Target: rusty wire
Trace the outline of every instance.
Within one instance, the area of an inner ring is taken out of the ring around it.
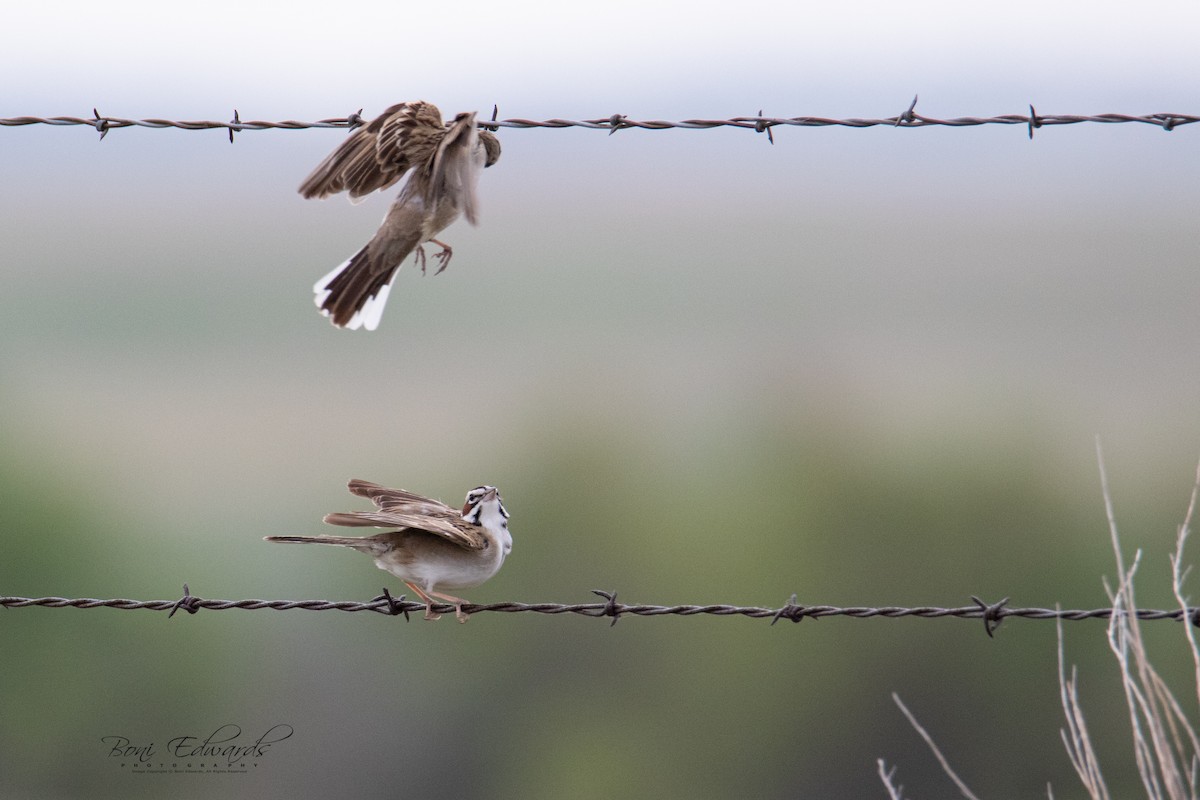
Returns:
[[[1031,104],[1028,114],[1010,114],[987,117],[965,116],[950,118],[929,117],[915,112],[917,97],[906,110],[897,115],[883,118],[768,117],[760,110],[756,116],[742,116],[725,119],[635,120],[621,114],[582,120],[559,119],[535,120],[519,118],[498,120],[494,111],[491,119],[480,121],[480,127],[492,130],[503,128],[581,128],[606,131],[611,134],[623,129],[663,130],[668,129],[711,129],[725,127],[740,128],[766,134],[773,144],[772,129],[779,126],[868,128],[877,126],[914,128],[935,126],[970,127],[985,125],[1016,125],[1026,127],[1031,139],[1035,129],[1050,126],[1089,123],[1109,124],[1142,123],[1170,131],[1179,126],[1200,122],[1200,116],[1191,114],[1161,113],[1141,115],[1118,113],[1087,115],[1061,114],[1039,114]],[[231,121],[198,120],[138,119],[104,116],[94,109],[91,117],[63,116],[47,117],[27,116],[0,118],[0,127],[36,125],[92,127],[103,137],[111,130],[135,126],[154,129],[175,128],[186,130],[222,129],[228,131],[231,143],[235,132],[266,130],[290,130],[329,128],[353,129],[365,123],[360,110],[345,117],[321,119],[315,122],[242,120],[236,109]]]
[[[948,617],[983,620],[986,631],[990,637],[1002,621],[1010,617],[1040,620],[1063,620],[1110,619],[1114,613],[1127,613],[1109,608],[1078,610],[1008,607],[1009,597],[989,604],[972,595],[973,605],[950,608],[930,606],[908,607],[844,607],[798,604],[794,595],[782,607],[738,606],[723,604],[669,606],[619,603],[615,592],[593,591],[605,601],[573,604],[504,602],[487,604],[464,604],[461,609],[467,614],[490,612],[510,613],[569,614],[610,619],[613,625],[623,615],[648,616],[679,615],[737,616],[770,620],[772,625],[782,619],[798,622],[835,616],[891,619],[903,617],[932,618]],[[185,583],[183,596],[176,600],[139,600],[48,597],[35,598],[0,596],[0,608],[19,608],[37,606],[53,608],[90,608],[141,609],[170,612],[170,617],[180,610],[193,614],[202,609],[215,610],[239,609],[372,611],[383,614],[409,616],[410,612],[425,612],[426,604],[393,597],[386,591],[369,602],[314,600],[227,600],[203,599],[192,595]],[[1200,608],[1170,610],[1137,609],[1136,615],[1139,620],[1187,620],[1200,626]],[[432,609],[436,614],[453,612],[453,605],[435,604]]]

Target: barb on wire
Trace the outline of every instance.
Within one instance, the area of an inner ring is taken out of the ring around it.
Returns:
[[[572,604],[504,602],[487,604],[464,604],[461,609],[467,614],[488,612],[509,613],[570,614],[599,618],[610,618],[613,626],[622,615],[650,616],[679,615],[737,616],[770,620],[772,625],[783,618],[798,622],[806,618],[838,617],[895,619],[903,617],[983,619],[988,636],[992,636],[1001,622],[1010,617],[1039,620],[1064,620],[1109,619],[1114,615],[1129,612],[1109,607],[1086,610],[1068,610],[1041,608],[1008,608],[1008,597],[996,603],[987,603],[972,595],[973,605],[946,608],[931,606],[908,607],[892,606],[845,607],[797,604],[794,593],[781,608],[719,604],[666,606],[618,603],[616,592],[592,590],[605,601]],[[168,612],[171,617],[180,608],[193,615],[202,609],[213,610],[242,609],[371,611],[386,615],[408,617],[409,612],[426,610],[425,604],[391,596],[387,591],[367,602],[315,600],[230,600],[202,599],[191,594],[185,583],[184,596],[176,600],[149,600],[0,596],[0,608],[22,608],[29,607],[142,609]],[[1136,609],[1137,618],[1144,621],[1163,620],[1187,621],[1200,626],[1200,608],[1181,608],[1170,610]],[[434,604],[434,613],[450,613],[455,609],[449,604]]]
[[[804,607],[797,605],[797,595],[793,593],[786,604],[777,610],[772,617],[771,625],[773,626],[782,618],[790,619],[794,623],[798,623],[802,621],[803,617],[802,612]]]
[[[758,133],[766,132],[769,144],[773,145],[774,143],[773,133],[770,126],[765,121],[763,117],[763,111],[761,108],[758,113],[759,121],[755,126],[755,131]]]
[[[1006,597],[993,604],[987,604],[975,595],[969,597],[980,609],[986,632],[989,638],[994,638],[994,634],[1003,620],[1005,607],[1011,598]]]
[[[592,590],[592,593],[604,598],[607,601],[603,609],[603,616],[611,616],[612,620],[609,627],[615,626],[622,612],[617,601],[617,593],[600,590]]]
[[[915,108],[918,101],[919,95],[915,95],[912,101],[904,113],[895,118],[894,126],[898,127],[902,125],[912,125],[917,119],[915,112]]]
[[[203,601],[199,598],[191,595],[188,584],[184,582],[183,587],[184,592],[183,596],[172,605],[168,618],[173,617],[177,611],[181,608],[193,615],[199,611],[199,604]]]
[[[1058,114],[1040,114],[1030,105],[1028,114],[1011,114],[986,117],[966,116],[947,118],[930,117],[916,112],[917,96],[900,115],[883,118],[831,118],[810,116],[764,117],[761,108],[757,116],[732,117],[727,119],[635,120],[621,114],[579,120],[561,119],[534,120],[521,118],[497,120],[498,106],[494,106],[492,119],[478,122],[480,127],[494,131],[502,127],[518,129],[575,127],[606,131],[610,135],[620,130],[634,128],[647,130],[686,129],[703,130],[726,127],[741,128],[760,133],[766,132],[770,142],[774,143],[772,128],[782,126],[868,128],[872,127],[915,128],[936,126],[971,127],[986,125],[1013,125],[1026,127],[1031,140],[1035,129],[1051,126],[1087,123],[1108,124],[1141,123],[1171,131],[1180,126],[1200,122],[1200,116],[1192,114],[1163,113],[1145,114],[1108,113],[1092,115]],[[155,129],[174,128],[186,130],[225,129],[231,138],[235,132],[266,130],[295,130],[319,128],[353,129],[363,124],[362,109],[345,117],[324,119],[313,122],[289,121],[241,120],[236,110],[232,121],[198,120],[137,119],[102,116],[94,108],[92,117],[59,116],[49,117],[25,116],[0,118],[0,128],[34,125],[64,126],[83,125],[99,131],[102,138],[116,128],[139,127]]]

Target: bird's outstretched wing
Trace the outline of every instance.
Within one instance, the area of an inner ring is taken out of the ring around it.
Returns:
[[[422,168],[436,152],[446,133],[440,110],[424,100],[393,105],[368,124],[354,131],[346,140],[315,168],[300,186],[299,191],[305,198],[324,198],[346,190],[353,202],[374,191],[385,189],[395,184],[412,168]]]
[[[479,145],[479,139],[474,112],[459,113],[439,143],[433,159],[426,203],[432,204],[444,197],[450,199],[454,206],[460,209],[471,225],[478,225],[478,213],[477,186],[479,173],[483,168],[486,155],[483,147]]]
[[[326,515],[324,520],[327,524],[351,527],[383,527],[416,529],[437,535],[468,550],[483,550],[488,544],[479,527],[464,520],[460,511],[452,508],[441,502],[399,489],[392,489],[366,481],[355,479],[350,481],[348,487],[351,493],[371,499],[379,510],[371,512],[340,512]]]

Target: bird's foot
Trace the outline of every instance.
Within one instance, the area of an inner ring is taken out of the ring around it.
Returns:
[[[452,249],[447,248],[435,255],[435,259],[439,261],[440,267],[436,270],[435,275],[439,274],[446,269],[451,259],[452,253]]]
[[[445,243],[437,240],[431,239],[430,241],[440,246],[443,249],[433,257],[439,262],[439,267],[435,273],[435,275],[439,274],[446,269],[451,259],[453,252],[452,248]]]

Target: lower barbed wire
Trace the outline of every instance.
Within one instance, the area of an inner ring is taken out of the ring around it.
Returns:
[[[793,594],[782,607],[743,606],[724,604],[682,604],[676,605],[630,604],[618,602],[615,592],[597,591],[606,601],[571,604],[508,602],[462,605],[462,611],[470,616],[479,613],[533,613],[557,615],[568,614],[593,617],[609,617],[613,626],[621,616],[737,616],[770,620],[772,625],[782,619],[794,621],[835,617],[895,619],[909,617],[926,619],[939,618],[983,619],[989,636],[1008,618],[1077,621],[1092,619],[1109,620],[1115,614],[1127,614],[1126,610],[1109,607],[1083,610],[1039,608],[1011,608],[1007,606],[1008,598],[989,604],[973,596],[973,604],[956,607],[920,606],[840,606],[799,604]],[[29,607],[169,611],[172,616],[181,609],[193,615],[201,610],[333,610],[347,612],[370,611],[393,616],[426,609],[423,602],[381,596],[368,602],[316,600],[205,599],[194,596],[185,584],[184,596],[175,600],[151,600],[0,596],[0,608],[13,609]],[[1137,609],[1136,618],[1143,621],[1186,620],[1200,626],[1200,608],[1180,608],[1169,610]],[[437,603],[432,606],[435,613],[449,613],[455,609],[451,604]]]

